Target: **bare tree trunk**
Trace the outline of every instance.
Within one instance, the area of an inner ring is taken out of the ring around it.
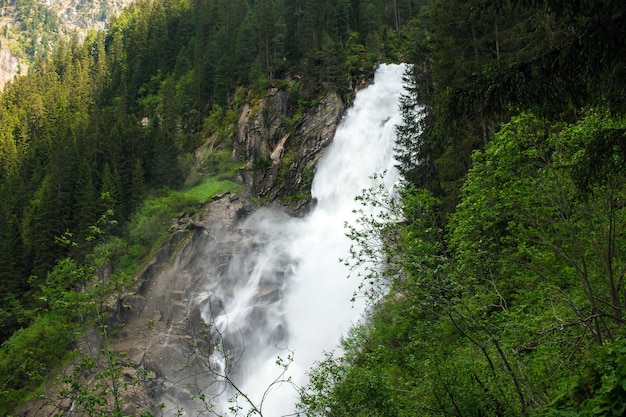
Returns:
[[[522,412],[524,415],[528,415],[526,401],[520,384],[517,378],[504,353],[501,348],[497,339],[493,338],[492,341],[498,352],[504,364],[507,371],[511,377],[512,380],[519,398],[520,403]]]
[[[497,65],[499,68],[500,64],[500,51],[499,38],[498,21],[497,16],[496,14],[494,22],[495,30],[495,39],[496,55],[496,59]]]

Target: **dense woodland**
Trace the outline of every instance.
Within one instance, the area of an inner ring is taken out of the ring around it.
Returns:
[[[473,1],[433,0],[417,18],[412,47],[414,68],[408,82],[411,92],[403,101],[404,124],[398,128],[398,154],[406,181],[398,204],[382,189],[369,190],[361,197],[364,204],[390,206],[392,213],[382,218],[364,217],[349,232],[354,242],[354,257],[346,262],[356,267],[375,259],[388,265],[383,272],[374,269],[359,277],[364,280],[363,293],[376,302],[380,288],[390,288],[389,294],[373,305],[369,320],[343,341],[344,354],[328,355],[311,374],[311,383],[304,392],[301,405],[304,415],[335,416],[623,416],[626,410],[626,346],[624,340],[626,217],[624,210],[626,167],[624,41],[626,5],[618,1]]]
[[[379,1],[279,1],[275,0],[137,1],[111,22],[105,33],[90,33],[83,43],[75,39],[59,43],[51,56],[35,55],[28,74],[7,85],[0,99],[0,340],[5,342],[0,353],[0,414],[7,414],[28,394],[32,395],[51,370],[65,361],[92,316],[107,292],[121,290],[169,231],[168,223],[182,211],[210,198],[216,191],[232,188],[235,171],[243,162],[231,160],[233,127],[244,100],[255,102],[270,88],[288,89],[294,118],[328,91],[338,91],[349,102],[355,85],[371,75],[376,62],[402,60],[402,26],[419,11],[420,5],[412,1],[385,2]],[[200,174],[192,169],[195,149],[209,142],[211,151]],[[106,285],[92,285],[94,276],[108,276]]]
[[[392,210],[387,219],[363,217],[357,229],[346,230],[354,241],[353,267],[380,259],[388,268],[363,276],[363,293],[373,301],[369,320],[344,339],[343,354],[330,355],[311,372],[311,385],[302,388],[301,414],[312,416],[510,416],[547,415],[553,416],[622,415],[626,409],[626,345],[623,340],[626,263],[625,251],[626,107],[626,4],[618,0],[569,1],[565,0],[343,0],[339,1],[263,0],[142,0],[129,7],[102,33],[93,33],[83,42],[62,42],[50,57],[39,57],[27,75],[8,85],[0,98],[0,308],[0,413],[7,414],[44,381],[48,373],[68,359],[86,315],[102,288],[88,285],[103,267],[112,278],[106,291],[121,289],[167,229],[160,221],[209,196],[213,185],[231,187],[238,161],[231,161],[232,126],[243,101],[261,97],[269,87],[288,88],[294,115],[327,91],[339,91],[348,103],[355,87],[378,62],[403,61],[413,64],[402,105],[404,124],[398,127],[397,154],[404,181],[399,202],[383,189],[363,193],[363,204],[387,204]],[[213,153],[202,176],[192,170],[193,151],[211,136]],[[380,299],[380,287],[389,293]]]

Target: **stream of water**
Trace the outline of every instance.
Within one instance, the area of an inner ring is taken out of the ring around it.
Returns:
[[[356,278],[348,279],[349,269],[338,260],[349,256],[350,242],[346,235],[345,222],[355,222],[354,210],[360,207],[354,198],[365,188],[372,187],[372,174],[387,172],[383,180],[390,189],[398,179],[393,153],[396,124],[400,123],[399,97],[404,92],[402,78],[406,69],[405,65],[380,65],[372,85],[358,93],[352,106],[347,112],[338,128],[334,139],[319,163],[312,186],[312,194],[316,202],[314,209],[302,218],[293,218],[281,213],[264,209],[253,214],[241,225],[251,236],[251,249],[245,256],[235,254],[227,269],[230,284],[218,296],[222,304],[221,313],[205,311],[203,318],[206,322],[213,323],[223,337],[227,357],[214,357],[214,362],[232,360],[232,370],[239,387],[262,411],[265,417],[275,417],[293,414],[298,399],[293,384],[286,383],[271,385],[281,374],[281,368],[276,365],[277,356],[286,360],[290,354],[294,356],[284,377],[289,377],[295,386],[303,386],[307,381],[306,373],[317,360],[323,359],[323,352],[336,349],[341,337],[363,315],[365,304],[351,300],[360,283]],[[247,410],[248,405],[240,399],[239,404]]]

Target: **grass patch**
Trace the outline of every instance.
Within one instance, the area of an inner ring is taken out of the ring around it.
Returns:
[[[285,198],[284,201],[288,203],[290,202],[307,200],[311,197],[307,194],[299,193],[300,192],[293,194]]]
[[[215,176],[207,179],[202,183],[186,191],[184,194],[194,199],[200,203],[205,203],[218,194],[229,191],[230,192],[237,192],[242,190],[244,188],[239,184],[235,183],[234,181],[221,179],[223,176]]]
[[[232,181],[230,174],[226,173],[208,178],[198,185],[185,191],[165,190],[160,196],[150,197],[145,200],[140,210],[131,216],[131,220],[128,224],[127,235],[127,245],[118,245],[117,250],[112,251],[117,254],[121,253],[132,259],[125,259],[122,265],[134,266],[142,263],[132,258],[143,257],[152,252],[162,242],[166,240],[171,230],[172,219],[178,218],[182,212],[194,212],[199,204],[203,204],[211,200],[214,196],[227,191],[236,192],[243,190],[243,186]]]

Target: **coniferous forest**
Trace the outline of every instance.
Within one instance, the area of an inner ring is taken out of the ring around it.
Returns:
[[[234,173],[242,161],[232,161],[233,131],[242,102],[263,96],[269,88],[288,88],[294,114],[315,102],[326,91],[338,91],[347,104],[378,62],[406,62],[413,65],[406,78],[408,93],[402,100],[403,124],[397,128],[397,156],[404,181],[395,200],[391,190],[368,190],[362,195],[363,204],[391,206],[390,218],[361,217],[362,230],[348,229],[354,245],[354,257],[345,261],[355,267],[377,258],[387,266],[363,276],[363,294],[373,300],[368,320],[345,337],[341,354],[330,354],[312,370],[310,384],[302,388],[299,408],[306,416],[622,416],[626,411],[626,348],[623,312],[626,305],[626,4],[620,0],[311,0],[139,0],[110,22],[106,31],[61,43],[46,57],[36,57],[27,75],[14,79],[0,95],[0,398],[0,414],[9,415],[24,401],[36,395],[51,373],[72,358],[78,337],[99,319],[88,317],[99,297],[122,289],[168,231],[167,219],[225,189],[237,188]],[[211,153],[201,175],[193,165],[193,154],[211,136]],[[91,285],[104,267],[110,278],[105,285]]]

